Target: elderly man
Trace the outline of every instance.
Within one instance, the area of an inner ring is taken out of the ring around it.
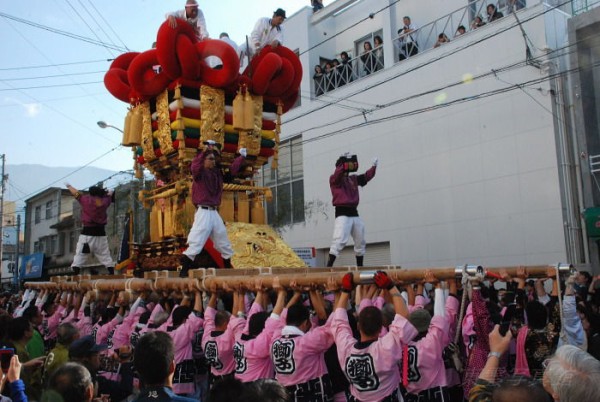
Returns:
[[[251,40],[250,44],[256,54],[258,52],[263,48],[268,45],[275,47],[283,44],[283,33],[281,25],[286,18],[286,14],[285,10],[278,8],[274,13],[272,18],[262,18],[257,21],[251,34]]]
[[[81,364],[69,362],[58,368],[50,379],[49,384],[49,388],[45,393],[46,400],[61,400],[65,402],[91,402],[94,397],[94,385],[89,371]]]
[[[166,18],[171,28],[176,28],[177,26],[176,18],[186,20],[195,30],[197,38],[201,40],[209,38],[209,34],[207,30],[204,16],[198,5],[197,0],[186,0],[185,10],[180,10],[166,14]]]
[[[546,368],[543,377],[543,385],[546,391],[551,395],[555,401],[565,402],[588,401],[596,401],[600,400],[600,388],[598,385],[600,382],[600,362],[592,356],[584,351],[572,345],[565,345],[558,348],[555,355],[547,361]]]

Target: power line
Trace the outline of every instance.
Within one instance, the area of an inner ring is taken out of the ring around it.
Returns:
[[[10,78],[0,79],[1,82],[7,81],[11,81],[34,80],[38,79],[59,78],[86,75],[96,74],[100,74],[100,73],[104,74],[107,72],[103,70],[103,71],[82,72],[76,73],[68,73],[53,75],[40,76],[30,77]]]
[[[90,5],[110,30],[116,37],[121,43],[126,50],[129,51],[128,47],[126,45],[119,35],[115,31],[112,27],[110,23],[105,19],[100,11],[96,8],[91,0],[87,0]],[[105,34],[108,38],[109,37],[102,27],[102,25],[97,22],[93,16],[81,2],[81,0],[79,0],[79,2],[84,8],[92,18],[100,28]],[[111,39],[111,43],[113,43],[114,45],[114,43]]]
[[[64,31],[37,23],[14,16],[6,13],[0,12],[0,17],[2,17],[11,20],[34,27],[40,29],[53,33],[61,35],[95,45],[100,46],[114,50],[120,52],[126,52],[127,49],[100,41],[95,40],[90,38]]]
[[[31,192],[25,196],[18,199],[18,201],[21,201],[44,190],[49,187],[65,179],[82,170],[98,160],[120,148],[123,145],[119,145],[109,150],[85,164],[79,167],[71,172],[48,184],[44,187],[35,191]]]
[[[71,3],[69,0],[65,0],[69,6],[73,11],[79,18],[88,28],[93,35],[95,36],[98,41],[98,42],[103,43],[99,36],[96,33],[87,22],[83,17],[75,8]],[[114,55],[111,50],[107,46],[103,46],[108,52],[113,58],[115,56]]]
[[[109,62],[113,59],[99,59],[97,60],[83,61],[73,62],[61,63],[44,65],[32,66],[22,66],[18,67],[0,68],[0,71],[9,71],[18,70],[35,69],[46,68],[64,66],[77,65],[86,64],[90,64],[104,62]]]
[[[48,88],[65,87],[80,86],[84,85],[99,84],[104,82],[102,81],[94,81],[92,82],[83,82],[67,84],[58,84],[39,86],[28,87],[14,88],[8,88],[0,89],[0,92],[19,90],[41,89]]]

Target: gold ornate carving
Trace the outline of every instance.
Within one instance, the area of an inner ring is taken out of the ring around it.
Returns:
[[[306,267],[304,261],[297,256],[294,252],[279,236],[270,226],[236,222],[238,223],[227,223],[227,231],[234,250],[234,255],[232,259],[232,265],[246,268],[263,267],[288,267],[293,268]]]
[[[168,92],[166,89],[156,97],[156,111],[158,116],[157,120],[158,124],[157,137],[163,155],[167,155],[173,152],[174,150],[171,137],[171,133],[169,112]]]
[[[142,115],[142,143],[143,153],[144,159],[148,162],[157,158],[154,152],[153,141],[153,135],[151,121],[150,105],[148,101],[147,101],[135,107],[141,111]]]
[[[225,131],[224,133],[225,119],[225,100],[224,91],[207,86],[202,86],[200,91],[201,113],[201,140],[198,147],[203,148],[202,143],[208,140],[212,140],[218,143],[223,150]]]

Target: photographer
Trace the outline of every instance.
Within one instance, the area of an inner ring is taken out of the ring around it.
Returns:
[[[83,194],[66,182],[66,186],[81,206],[81,219],[83,227],[76,248],[76,254],[71,266],[75,274],[79,274],[81,266],[86,263],[91,254],[95,255],[99,262],[105,266],[110,274],[114,275],[114,262],[111,256],[105,229],[107,222],[107,211],[111,203],[114,202],[114,193],[107,190],[99,186],[92,186],[89,190],[89,194]],[[97,274],[97,271],[92,270],[92,274]]]

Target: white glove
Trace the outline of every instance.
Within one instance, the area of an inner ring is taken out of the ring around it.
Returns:
[[[242,148],[239,150],[239,154],[245,158],[247,157],[247,150],[246,148]]]
[[[350,152],[346,152],[344,153],[340,156],[347,158],[348,158],[352,155],[351,154]]]
[[[372,165],[375,167],[377,167],[378,163],[378,157],[374,157],[372,160]]]

